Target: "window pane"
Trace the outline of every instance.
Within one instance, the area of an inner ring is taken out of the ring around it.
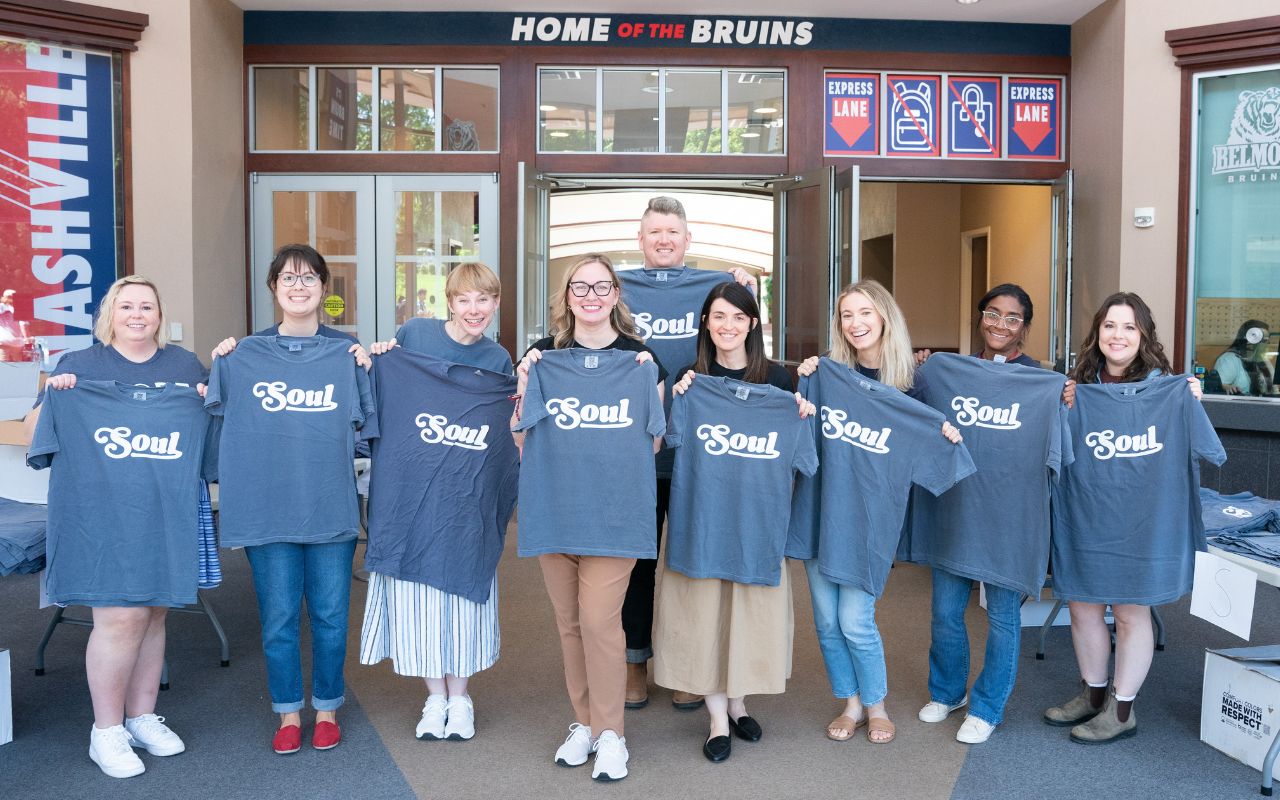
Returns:
[[[603,151],[608,152],[657,152],[658,127],[659,76],[657,70],[605,70],[603,90]]]
[[[321,68],[317,70],[317,150],[370,150],[372,146],[372,69]]]
[[[670,153],[721,153],[721,71],[688,71],[666,70],[667,91],[665,98],[666,151]]]
[[[778,71],[741,71],[731,70],[728,75],[729,151],[735,154],[781,154],[785,152],[785,73]]]
[[[474,69],[450,69],[443,70],[443,149],[447,151],[496,151],[498,147],[498,94],[499,72],[496,68]]]
[[[294,67],[274,68],[257,68],[253,69],[254,83],[254,120],[255,140],[252,147],[258,150],[307,150],[309,139],[309,90],[307,69]]]
[[[434,105],[435,83],[434,69],[381,69],[380,74],[380,92],[379,113],[381,129],[380,150],[434,151],[436,122]]]
[[[591,69],[542,69],[539,74],[540,92],[539,102],[540,136],[540,150],[545,151],[596,152],[596,71]]]
[[[453,266],[477,257],[479,235],[478,194],[474,192],[409,191],[395,193],[396,213],[396,325],[413,316],[447,319],[448,311],[444,289],[447,276]]]
[[[1274,95],[1280,85],[1280,70],[1272,69],[1202,78],[1199,83],[1201,109],[1196,153],[1195,250],[1194,367],[1205,370],[1205,391],[1244,396],[1276,396],[1277,351],[1280,347],[1280,160],[1275,143],[1276,119]]]
[[[357,199],[355,191],[281,191],[273,193],[273,247],[277,249],[285,244],[298,243],[310,244],[324,256],[330,271],[330,278],[321,312],[323,323],[355,333],[358,314],[356,245],[357,229]],[[277,303],[275,307],[275,321],[280,322],[283,315]]]

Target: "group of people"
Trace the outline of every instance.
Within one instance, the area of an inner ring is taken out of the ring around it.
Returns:
[[[471,739],[476,715],[467,679],[495,663],[499,652],[497,561],[514,504],[515,458],[520,458],[519,554],[538,558],[555,615],[574,720],[552,760],[572,768],[594,759],[592,777],[607,782],[628,775],[624,710],[648,703],[648,660],[678,707],[708,710],[707,760],[729,759],[734,738],[758,742],[764,729],[745,707],[748,695],[782,693],[792,668],[793,611],[785,556],[804,560],[822,654],[838,709],[824,735],[846,741],[865,725],[868,742],[886,745],[897,735],[886,706],[889,680],[874,610],[895,556],[933,567],[929,701],[918,718],[935,724],[968,705],[956,739],[979,744],[1000,724],[1017,675],[1021,600],[1042,583],[1049,552],[1049,491],[1058,484],[1097,500],[1092,478],[1065,480],[1072,449],[1066,411],[1173,394],[1152,378],[1173,373],[1142,298],[1118,292],[1098,310],[1070,379],[1045,370],[1021,349],[1034,315],[1030,297],[1016,284],[995,286],[977,304],[982,347],[970,357],[913,351],[903,314],[885,287],[865,279],[841,291],[831,323],[831,350],[802,363],[798,388],[785,368],[767,359],[753,277],[685,266],[690,236],[683,206],[671,197],[656,197],[640,219],[644,269],[618,272],[603,254],[585,255],[570,265],[551,303],[551,335],[533,344],[517,361],[484,334],[499,308],[499,278],[482,264],[456,266],[446,284],[448,320],[415,316],[368,352],[350,336],[320,324],[318,310],[330,276],[322,256],[304,245],[282,247],[267,273],[281,323],[215,349],[212,376],[189,351],[165,343],[162,307],[154,284],[138,276],[118,280],[101,304],[94,347],[65,356],[46,385],[59,394],[86,382],[189,387],[219,419],[222,544],[245,546],[258,598],[272,710],[280,716],[270,746],[283,755],[302,747],[301,609],[305,601],[311,628],[313,747],[325,750],[339,744],[351,571],[358,525],[350,469],[357,428],[373,445],[368,586],[359,661],[392,660],[396,673],[425,679],[427,698],[414,734],[421,739]],[[1083,685],[1079,694],[1043,715],[1082,742],[1112,742],[1137,730],[1133,703],[1151,662],[1150,606],[1188,591],[1194,530],[1163,551],[1172,572],[1148,578],[1142,562],[1111,563],[1114,527],[1105,503],[1078,503],[1069,527],[1054,526],[1055,590],[1071,601],[1072,629]],[[132,748],[169,756],[185,746],[155,710],[168,603],[136,597],[123,589],[95,596],[86,665],[95,713],[89,754],[108,776],[127,777],[145,769]],[[983,668],[970,689],[966,611],[975,579],[985,583],[988,632]],[[1218,459],[1194,401],[1182,411],[1191,433],[1161,435],[1171,457]],[[390,432],[402,424],[424,443],[449,445],[423,463],[433,474],[396,474],[408,463]],[[1117,630],[1115,677],[1109,680],[1105,607],[1114,608]],[[1020,469],[1013,446],[984,439],[1014,430],[1036,469]],[[1153,592],[1106,596],[1116,572]],[[322,413],[274,414],[280,410],[337,411],[337,425],[318,434]],[[421,484],[414,503],[389,499],[398,483]],[[1025,553],[1006,570],[985,546]],[[43,438],[39,404],[28,417],[36,453]],[[1194,489],[1169,486],[1183,510],[1198,502]],[[655,572],[665,529],[667,565],[655,600]],[[965,503],[974,525],[948,528],[956,506]],[[995,408],[986,391],[1024,397],[1010,408]],[[462,469],[473,488],[462,492],[441,474]],[[1190,379],[1169,403],[1200,396],[1199,381]],[[496,442],[493,421],[509,422],[514,438]],[[1007,515],[992,515],[989,492],[1006,498]],[[710,468],[692,459],[735,454]],[[609,495],[580,495],[603,480]],[[321,440],[301,451],[281,443]],[[253,449],[253,471],[236,459]]]

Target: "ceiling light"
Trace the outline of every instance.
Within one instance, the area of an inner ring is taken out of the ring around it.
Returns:
[[[753,109],[753,113],[762,114],[773,114],[777,113],[777,109],[771,106],[764,106],[757,108]]]
[[[965,5],[969,5],[976,4],[980,0],[955,0],[960,4]]]
[[[557,106],[549,104],[543,104],[539,106],[539,110],[543,112],[550,112],[558,110]]]
[[[570,134],[566,131],[555,130],[548,133],[548,136],[552,138],[568,138]]]
[[[751,131],[745,131],[740,134],[740,138],[759,138],[760,134],[759,132]]]
[[[645,86],[641,88],[643,92],[656,94],[659,93],[659,86]],[[670,93],[674,91],[673,87],[669,86],[665,88],[665,93]]]

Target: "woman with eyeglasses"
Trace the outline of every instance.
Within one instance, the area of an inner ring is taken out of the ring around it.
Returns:
[[[303,543],[289,540],[294,532],[282,533],[281,540],[244,547],[252,569],[263,634],[263,643],[272,708],[281,717],[272,741],[273,751],[285,756],[301,749],[301,711],[304,701],[300,656],[300,617],[305,598],[312,641],[312,704],[316,711],[312,745],[317,751],[337,747],[342,737],[335,714],[344,701],[345,684],[343,672],[346,650],[350,588],[357,530],[351,530],[331,541]],[[351,334],[320,324],[319,310],[331,276],[324,257],[307,244],[289,244],[276,251],[265,280],[278,305],[282,321],[252,336],[313,337],[351,340],[350,353],[366,371],[373,362]],[[236,340],[228,337],[213,350],[214,358],[226,356],[236,350]],[[306,498],[291,497],[289,502],[306,503]]]
[[[629,755],[625,745],[624,716],[626,672],[625,639],[621,621],[621,610],[635,558],[551,553],[538,556],[547,590],[555,609],[569,693],[576,719],[553,760],[563,766],[580,766],[595,752],[594,779],[615,781],[626,776]],[[639,337],[629,309],[620,297],[617,275],[608,257],[593,253],[579,258],[566,272],[564,284],[552,301],[550,318],[553,335],[534,342],[517,366],[519,398],[524,398],[530,366],[538,362],[545,350],[573,348],[635,351],[637,363],[652,360],[658,367],[657,391],[660,399],[667,372]],[[608,530],[600,530],[601,546],[607,549]],[[519,421],[522,408],[518,399],[513,425]],[[518,444],[523,444],[524,432],[515,433]]]

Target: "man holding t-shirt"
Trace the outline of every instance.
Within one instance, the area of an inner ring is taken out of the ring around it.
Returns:
[[[652,197],[641,219],[638,241],[644,256],[644,269],[619,272],[622,297],[634,316],[641,337],[655,353],[659,362],[671,368],[695,361],[700,308],[712,286],[733,279],[755,291],[755,278],[738,267],[725,272],[685,266],[685,253],[691,241],[684,207],[675,197]],[[622,618],[626,639],[628,668],[626,708],[641,708],[647,704],[647,662],[652,656],[653,605],[656,559],[637,559],[623,605]],[[672,453],[665,449],[656,456],[657,481],[657,537],[659,542],[669,502],[673,461]],[[673,694],[673,705],[684,710],[696,709],[703,704],[702,697],[678,691]],[[670,392],[666,392],[667,411],[670,403]]]

